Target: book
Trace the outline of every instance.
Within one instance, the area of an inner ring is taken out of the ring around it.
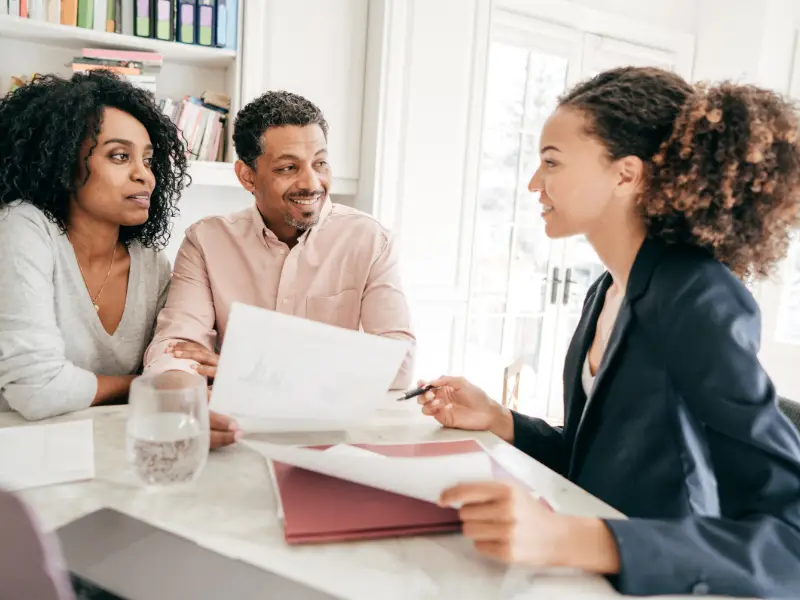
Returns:
[[[176,17],[176,37],[177,41],[190,44],[194,44],[196,39],[195,19],[196,11],[196,0],[177,0]]]
[[[117,66],[102,65],[83,63],[73,63],[72,66],[73,72],[86,72],[96,70],[107,70],[122,75],[137,75],[141,74],[141,69],[136,68]]]
[[[8,14],[15,16],[21,16],[20,7],[20,0],[8,0]]]
[[[77,57],[73,59],[73,64],[80,63],[91,65],[97,65],[99,69],[104,66],[109,67],[127,67],[142,70],[144,63],[137,61],[106,59],[83,57]]]
[[[152,10],[155,23],[154,30],[154,38],[169,41],[174,40],[174,20],[175,8],[174,4],[175,0],[153,0],[153,6]]]
[[[135,0],[134,7],[134,28],[133,35],[140,37],[152,37],[152,20],[150,0]]]
[[[466,440],[397,444],[342,444],[334,447],[280,448],[254,440],[244,444],[266,457],[278,503],[278,517],[283,523],[285,540],[290,544],[317,543],[454,532],[461,531],[461,522],[457,510],[438,506],[435,502],[442,490],[462,481],[503,480],[521,484],[519,480],[508,472],[476,440]]]
[[[107,0],[94,0],[93,17],[93,29],[97,31],[106,31],[107,23]]]
[[[121,20],[120,33],[127,35],[134,35],[135,10],[134,8],[135,0],[118,0],[121,8]]]
[[[143,67],[152,68],[160,68],[163,63],[163,55],[154,52],[140,51],[132,51],[111,49],[95,48],[83,48],[81,52],[81,57],[98,59],[140,62]]]
[[[225,47],[227,42],[227,29],[228,11],[227,0],[217,0],[216,30],[215,41],[215,45],[219,47]]]
[[[21,18],[28,18],[29,16],[28,0],[19,0],[19,13],[18,13]]]
[[[51,23],[61,23],[61,14],[62,0],[46,0],[47,8],[47,21]]]
[[[117,4],[116,0],[106,0],[106,27],[105,31],[112,33],[116,31],[117,11],[116,13]]]
[[[78,0],[77,21],[77,26],[82,28],[93,29],[94,25],[94,0]]]
[[[28,8],[28,16],[31,20],[46,21],[47,19],[47,11],[46,0],[27,0]]]
[[[223,159],[225,147],[225,137],[226,111],[206,104],[199,98],[188,96],[179,101],[166,98],[159,102],[160,109],[177,125],[186,143],[187,154],[192,160],[209,161],[218,161]]]
[[[61,0],[61,24],[71,26],[77,26],[78,0]]]
[[[209,46],[214,45],[214,39],[216,27],[216,19],[215,0],[197,0],[196,15],[196,24],[197,30],[196,37],[198,45]]]
[[[238,22],[238,8],[239,0],[226,0],[226,10],[227,28],[225,48],[236,50],[237,48]]]

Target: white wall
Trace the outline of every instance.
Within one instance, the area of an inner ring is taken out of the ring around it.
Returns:
[[[625,16],[638,21],[646,22],[666,28],[686,33],[694,33],[696,24],[696,0],[571,0],[571,3],[602,12]]]

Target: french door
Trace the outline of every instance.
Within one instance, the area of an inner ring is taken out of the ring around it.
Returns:
[[[551,241],[545,235],[537,196],[527,191],[528,182],[538,165],[539,134],[544,123],[564,91],[583,78],[614,66],[647,64],[675,69],[675,59],[670,53],[498,11],[494,15],[487,70],[477,209],[474,230],[463,364],[466,375],[498,400],[503,388],[503,368],[521,358],[524,363],[520,393],[520,411],[557,422],[563,419],[562,366],[568,343],[576,327],[587,288],[603,271],[602,265],[585,238]]]

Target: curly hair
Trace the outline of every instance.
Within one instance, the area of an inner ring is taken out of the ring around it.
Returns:
[[[82,144],[89,138],[93,141],[89,155],[94,151],[102,125],[103,110],[107,107],[116,108],[133,116],[146,128],[154,148],[152,167],[156,185],[152,194],[148,221],[140,225],[120,227],[120,241],[126,244],[136,240],[146,247],[163,248],[168,244],[172,220],[178,213],[177,202],[188,179],[185,146],[175,125],[157,106],[152,95],[106,70],[98,70],[85,74],[75,74],[68,79],[53,75],[38,76],[30,83],[11,92],[0,100],[0,196],[0,206],[19,200],[27,201],[41,209],[47,217],[66,231],[70,198],[89,178],[88,155],[84,161],[87,175],[80,177],[79,163]]]
[[[269,128],[291,125],[302,126],[319,125],[327,141],[328,125],[321,110],[311,102],[303,97],[286,91],[269,91],[247,104],[238,114],[235,121],[233,137],[234,147],[239,158],[254,170],[257,159],[263,154],[262,136]]]
[[[606,71],[575,87],[560,99],[559,105],[578,108],[587,118],[587,130],[604,144],[612,161],[627,156],[638,156],[646,166],[645,186],[638,202],[649,236],[671,243],[692,245],[705,249],[742,279],[769,276],[788,250],[792,230],[800,225],[800,148],[797,119],[793,105],[774,92],[752,86],[729,83],[691,85],[677,75],[660,69],[628,67]]]

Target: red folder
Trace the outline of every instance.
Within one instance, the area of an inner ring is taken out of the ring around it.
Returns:
[[[284,536],[288,544],[318,543],[452,532],[460,532],[461,526],[457,511],[420,500],[328,476],[282,463],[273,460],[272,465],[274,477],[284,514]],[[479,443],[473,440],[412,444],[352,444],[360,448],[391,457],[415,457],[448,455],[486,451]],[[494,479],[515,479],[492,459]],[[326,447],[314,447],[322,451]]]

